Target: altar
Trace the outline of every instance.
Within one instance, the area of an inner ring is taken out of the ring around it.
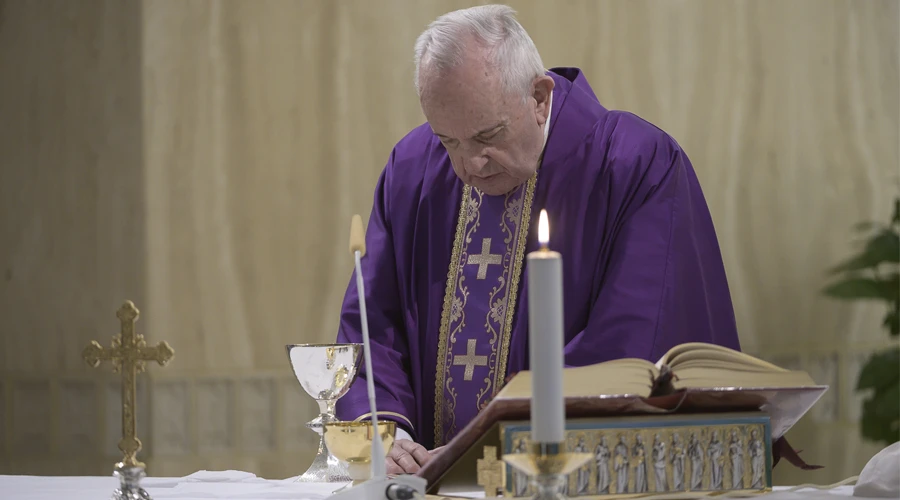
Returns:
[[[281,479],[263,479],[251,473],[236,471],[201,471],[182,478],[145,478],[141,483],[153,499],[186,500],[215,499],[266,500],[314,500],[327,499],[331,492],[343,485],[319,483],[298,483],[293,478]],[[109,499],[113,490],[118,486],[118,479],[111,477],[4,476],[0,476],[0,498],[7,500],[92,500]],[[790,487],[774,487],[772,493],[748,495],[769,500],[823,500],[853,496],[853,486],[846,485],[824,490],[809,488],[792,491]],[[485,498],[483,491],[453,492],[451,496],[439,495],[427,495],[424,499],[437,499]]]
[[[318,435],[318,451],[311,464],[298,464],[299,476],[269,480],[250,472],[201,470],[183,477],[147,477],[136,420],[136,378],[152,361],[163,367],[174,357],[174,349],[164,340],[152,345],[134,327],[140,311],[129,300],[116,312],[121,326],[108,348],[93,340],[82,352],[83,361],[95,368],[108,361],[121,376],[122,436],[118,446],[123,455],[110,476],[0,476],[0,500],[101,499],[342,499],[424,499],[523,498],[564,494],[579,497],[641,498],[645,500],[714,497],[760,497],[801,500],[853,496],[852,480],[822,487],[773,486],[771,470],[781,457],[805,470],[819,467],[804,463],[782,437],[811,408],[826,389],[803,372],[791,372],[721,346],[696,343],[672,349],[658,365],[634,359],[631,371],[609,363],[563,369],[562,334],[550,335],[547,346],[530,345],[543,358],[512,377],[459,433],[413,475],[388,477],[384,459],[396,436],[396,421],[380,420],[372,378],[366,379],[370,411],[367,418],[341,422],[335,415],[335,404],[348,390],[363,364],[372,373],[367,324],[363,321],[363,344],[287,344],[285,348],[289,364],[304,392],[319,404],[320,414],[306,425]],[[716,360],[713,386],[674,386],[675,373],[689,380],[701,380],[702,369],[681,361]],[[356,260],[358,288],[363,289],[360,258],[365,253],[361,219],[357,214],[352,223],[350,248]],[[597,389],[597,380],[616,381],[633,378],[630,388]],[[560,304],[559,263],[548,270],[555,271],[555,296],[546,302]],[[734,373],[775,374],[765,379],[734,378]],[[541,314],[561,324],[561,307]],[[648,480],[648,467],[653,467],[653,480]]]

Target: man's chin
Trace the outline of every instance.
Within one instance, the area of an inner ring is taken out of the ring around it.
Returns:
[[[473,179],[471,185],[486,195],[491,196],[498,196],[507,194],[515,189],[521,183],[517,183],[512,179],[504,174],[500,174],[486,179]]]

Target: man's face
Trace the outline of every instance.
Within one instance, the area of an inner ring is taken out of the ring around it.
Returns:
[[[525,100],[520,93],[509,92],[502,86],[498,76],[482,58],[467,62],[430,80],[420,100],[423,111],[433,131],[439,138],[448,152],[454,171],[461,180],[489,195],[504,195],[528,180],[538,168],[544,141],[543,127],[549,116],[549,99],[553,86],[552,78],[545,76],[535,79],[530,96]]]

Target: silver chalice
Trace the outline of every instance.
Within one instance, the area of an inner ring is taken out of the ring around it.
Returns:
[[[301,386],[319,405],[320,414],[314,419],[307,423],[307,427],[320,435],[317,455],[307,471],[297,478],[296,482],[347,482],[351,481],[346,463],[342,462],[329,451],[324,438],[324,424],[336,422],[335,409],[336,401],[346,394],[357,375],[364,344],[288,344],[285,348],[294,373]]]

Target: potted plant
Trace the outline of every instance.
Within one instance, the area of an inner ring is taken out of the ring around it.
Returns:
[[[831,269],[830,273],[836,276],[836,280],[822,290],[826,296],[841,300],[872,300],[886,302],[887,309],[882,325],[892,339],[900,335],[900,271],[898,264],[900,257],[900,197],[894,201],[893,213],[889,224],[863,223],[857,225],[856,230],[865,236],[865,244],[857,254]],[[873,354],[861,369],[855,388],[857,392],[869,392],[862,404],[861,433],[864,438],[889,445],[900,440],[900,345]]]

